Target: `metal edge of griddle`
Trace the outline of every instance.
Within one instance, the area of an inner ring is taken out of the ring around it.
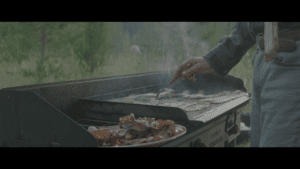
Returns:
[[[132,88],[119,91],[112,92],[94,96],[85,97],[77,100],[70,105],[64,112],[64,113],[70,117],[75,121],[79,122],[80,120],[84,118],[88,119],[89,117],[88,116],[95,116],[94,117],[94,119],[102,120],[104,120],[100,117],[103,116],[95,111],[89,111],[91,110],[86,111],[88,106],[84,106],[82,105],[90,101],[94,103],[98,103],[100,100],[100,104],[104,102],[112,103],[109,101],[117,98],[119,98],[132,94],[137,94],[151,92],[158,90],[156,85],[147,85],[149,86],[145,86],[136,88]],[[106,114],[105,111],[104,114]]]
[[[211,123],[208,123],[204,124],[200,127],[199,127],[195,130],[191,131],[187,130],[187,133],[184,135],[180,137],[175,140],[168,142],[160,146],[163,147],[177,147],[181,145],[187,143],[185,142],[190,142],[192,140],[200,134],[202,133],[206,133],[207,131],[211,130],[212,127],[210,126],[215,125],[220,125],[222,122],[223,124],[225,119],[226,121],[226,115],[222,115],[213,120],[215,121]],[[225,133],[221,135],[224,137]],[[201,141],[200,139],[199,141]],[[196,145],[195,147],[197,147]]]
[[[154,72],[141,73],[125,75],[105,77],[98,78],[94,78],[79,80],[74,80],[61,82],[57,82],[38,84],[20,86],[4,88],[0,89],[0,90],[31,91],[35,92],[45,99],[50,103],[64,113],[70,105],[74,104],[74,102],[82,98],[86,98],[108,93],[115,91],[121,91],[127,89],[137,88],[149,85],[158,85],[160,82],[158,77],[166,76],[164,71],[152,71]]]
[[[245,95],[238,98],[223,104],[215,108],[203,113],[200,115],[196,116],[196,118],[192,119],[185,119],[185,117],[184,116],[185,121],[189,121],[190,122],[181,123],[182,125],[185,124],[191,124],[198,127],[204,123],[211,120],[220,115],[240,104],[241,104],[245,101],[241,101],[240,98],[245,99]],[[151,108],[160,109],[158,108],[163,108],[168,109],[177,108],[176,112],[177,111],[182,110],[180,114],[187,114],[181,108],[173,107],[161,106],[157,106],[138,104],[133,104],[116,102],[112,102],[108,100],[101,100],[90,97],[91,98],[86,98],[81,100],[103,101],[103,103],[100,102],[100,104],[106,103],[106,105],[113,105],[109,109],[112,109],[113,106],[114,108],[113,104],[117,105],[118,104],[122,105],[126,107],[128,104],[134,106],[148,106]],[[105,98],[103,99],[107,99],[106,96],[111,98],[113,97],[109,95],[115,94],[117,96],[115,96],[116,98],[119,93],[129,92],[126,94],[131,94],[134,89],[124,91],[120,92],[109,93],[101,96]],[[91,115],[90,113],[90,116],[94,116],[100,118],[104,115],[97,114]],[[173,119],[174,116],[168,116],[170,117],[166,117],[166,119]],[[125,113],[121,113],[121,115],[128,115]],[[152,86],[146,86],[143,88],[150,87],[154,87]],[[154,116],[151,112],[149,116]],[[147,92],[143,89],[143,93]],[[102,111],[102,113],[104,113],[105,114],[106,113]],[[247,101],[248,99],[244,100]],[[143,115],[146,116],[148,115]]]
[[[211,110],[207,111],[204,113],[194,118],[196,119],[193,120],[200,121],[201,121],[205,123],[224,113],[241,104],[251,99],[247,96],[243,96],[238,98],[223,104]]]
[[[177,124],[185,126],[191,124],[186,114],[182,109],[174,107],[155,106],[149,105],[135,104],[106,101],[93,100],[85,99],[80,99],[69,109],[65,112],[68,116],[74,115],[76,116],[71,117],[78,122],[82,119],[94,119],[101,120],[105,121],[118,122],[120,117],[133,113],[137,117],[153,117],[157,119],[173,120]],[[74,112],[75,110],[79,113],[75,115]]]
[[[153,84],[155,85],[142,86],[142,87],[126,89],[125,90],[117,91],[109,93],[101,94],[102,95],[93,96],[82,98],[82,100],[90,100],[103,101],[107,101],[122,97],[127,96],[131,94],[138,94],[149,93],[154,92],[153,88],[155,88],[155,93],[158,89],[158,84]]]
[[[250,101],[250,99],[248,96],[244,96],[241,98],[236,99],[231,102],[227,103],[228,106],[228,103],[230,107],[218,107],[220,109],[215,108],[210,111],[206,112],[209,114],[214,111],[217,113],[214,113],[212,117],[206,118],[208,117],[200,119],[203,123],[203,125],[198,128],[198,129],[191,132],[188,131],[187,134],[182,136],[177,139],[166,143],[160,146],[163,147],[175,147],[191,140],[201,133],[205,132],[208,130],[210,130],[208,126],[215,125],[213,124],[217,125],[221,123],[224,123],[223,120],[226,120],[228,115],[225,114],[227,114],[233,110],[235,111],[237,107],[239,107],[244,104]],[[223,135],[224,135],[225,138],[227,136],[226,131]],[[241,99],[237,102],[233,103],[233,101],[239,100],[237,99]],[[226,104],[222,105],[224,106]],[[225,124],[224,128],[226,126]],[[219,110],[222,109],[221,111]]]
[[[107,77],[93,78],[78,80],[74,80],[59,82],[44,83],[38,84],[29,85],[10,87],[0,89],[1,90],[5,89],[12,90],[30,90],[48,87],[53,87],[57,88],[62,85],[70,85],[84,83],[89,83],[97,81],[102,81],[120,79],[124,79],[128,78],[144,76],[151,75],[162,74],[166,74],[166,71],[151,71],[153,72],[140,73],[124,75],[120,75],[112,76]]]
[[[206,128],[202,128],[204,127],[208,125],[212,125],[212,121],[215,125],[215,122],[222,123],[224,122],[220,122],[220,118],[222,117],[226,119],[227,115],[224,115],[228,112],[231,112],[233,109],[235,112],[235,108],[238,107],[243,104],[250,100],[250,98],[242,96],[242,97],[236,99],[222,105],[207,112],[208,114],[212,114],[214,115],[209,117],[211,118],[197,119],[192,123],[193,125],[192,129],[193,128],[195,129],[196,126],[195,125],[196,124],[198,129],[195,130],[189,131],[188,132],[185,136],[180,137],[180,139],[177,139],[173,141],[170,141],[160,146],[164,146],[169,147],[169,146],[173,147],[176,145],[182,144],[183,140],[185,142],[192,139],[197,136],[197,132],[199,135],[199,131],[201,133],[205,132],[202,130],[204,129],[205,131],[210,130],[206,127]],[[204,123],[199,123],[200,121]],[[225,108],[223,107],[221,106],[225,106]],[[198,124],[202,124],[201,126]],[[126,105],[126,103],[123,104]],[[153,106],[156,107],[158,106]],[[226,133],[224,136],[225,137]]]

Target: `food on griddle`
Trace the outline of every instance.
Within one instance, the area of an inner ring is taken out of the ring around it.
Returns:
[[[121,139],[125,139],[125,136],[127,132],[127,130],[123,129],[116,129],[104,128],[100,128],[95,131],[92,132],[92,134],[97,140],[97,144],[100,145],[107,146],[116,145],[117,141]],[[93,127],[92,125],[91,128]]]
[[[107,142],[110,142],[109,139],[111,132],[110,133],[109,129],[103,129],[101,130],[93,131],[92,134],[97,140],[97,144],[100,145],[107,144]]]
[[[165,136],[163,137],[167,137],[166,135],[175,130],[175,124],[173,121],[169,120],[163,120],[159,119],[157,120],[145,117],[136,119],[135,118],[133,114],[131,114],[120,119],[120,126],[123,128],[130,129],[136,131],[136,133],[137,137],[143,137],[146,135],[151,135],[160,134]]]
[[[157,105],[157,100],[168,99],[177,97],[176,96],[175,91],[171,89],[166,88],[161,90],[157,93],[148,93],[144,94],[132,95],[122,98],[120,98],[112,100],[110,100],[116,102],[133,103],[139,103],[144,104]]]
[[[247,93],[237,90],[233,92],[229,91],[224,91],[217,94],[205,95],[203,90],[201,90],[195,94],[191,94],[190,91],[186,90],[181,93],[175,94],[175,90],[165,88],[156,93],[148,93],[144,94],[134,95],[114,100],[112,101],[120,102],[149,105],[160,106],[177,107],[182,109],[187,113],[191,112],[202,111],[206,109],[214,107],[213,103],[214,104],[218,104],[225,103],[247,94]],[[127,102],[129,98],[130,102]]]
[[[150,142],[152,142],[154,138],[153,136],[149,136],[151,137],[147,137],[147,141]]]
[[[130,133],[126,131],[126,133],[124,137],[125,138],[121,138],[127,140],[132,140],[133,139],[133,135]]]
[[[158,141],[163,140],[163,137],[161,136],[154,136],[153,141]]]
[[[91,125],[88,129],[88,131],[92,133],[93,131],[97,131],[98,129],[96,127],[92,126]]]
[[[157,141],[173,137],[181,133],[182,131],[176,132],[175,123],[171,120],[165,120],[146,117],[142,118],[140,117],[136,119],[133,113],[132,114],[119,118],[120,125],[120,129],[107,128],[103,128],[99,127],[97,131],[93,131],[92,134],[97,140],[98,146],[115,146],[130,145],[146,143]],[[90,128],[95,129],[92,125]]]
[[[168,99],[176,97],[175,92],[175,91],[171,89],[166,88],[164,89],[163,89],[159,91],[157,97],[155,98],[159,100],[164,99]]]
[[[131,114],[120,118],[119,120],[120,126],[121,128],[129,126],[127,127],[130,127],[132,123],[134,123],[136,119],[135,118],[134,114],[132,112]],[[125,123],[126,121],[126,125]]]

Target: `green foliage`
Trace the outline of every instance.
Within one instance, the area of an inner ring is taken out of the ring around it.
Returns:
[[[240,143],[242,144],[235,146],[238,147],[250,147],[250,141],[247,142],[243,143]]]
[[[217,45],[222,37],[230,34],[235,24],[224,22],[216,23],[208,22],[183,24],[168,22],[164,23],[160,22],[153,23],[147,22],[139,29],[137,33],[130,37],[129,32],[124,31],[122,22],[98,22],[94,23],[80,22],[0,22],[0,55],[1,59],[0,66],[0,88],[41,83],[75,80],[109,76],[131,74],[144,72],[161,70],[181,63],[189,57],[195,57],[202,56],[211,49]],[[252,86],[252,60],[257,48],[253,47],[246,55],[229,73],[229,74],[247,81],[245,85],[248,91],[251,92]],[[146,49],[143,54],[134,53],[129,49],[133,45],[138,45]],[[249,105],[244,111],[250,111]],[[42,56],[44,49],[44,56]]]
[[[219,42],[220,39],[225,35],[229,35],[233,29],[235,24],[234,22],[217,22],[219,23],[213,22],[203,22],[205,23],[198,24],[199,38],[207,42],[211,48],[215,47]]]

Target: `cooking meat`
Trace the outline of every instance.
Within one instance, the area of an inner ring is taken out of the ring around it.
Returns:
[[[140,139],[140,143],[147,143],[149,141],[145,138],[141,138],[143,139]]]
[[[124,145],[131,145],[133,142],[133,140],[128,140],[122,139],[118,141],[122,144],[120,144],[121,146]]]
[[[113,146],[121,146],[122,144],[119,139],[117,141],[116,139],[116,144]]]
[[[154,136],[153,141],[158,141],[163,140],[163,137],[158,135],[159,136]]]
[[[172,128],[170,132],[169,133],[169,137],[174,137],[176,134],[176,128]]]
[[[111,133],[109,129],[102,129],[104,130],[99,130],[92,132],[92,134],[97,140],[98,147],[99,146],[103,145],[102,144],[107,142]]]
[[[132,114],[122,117],[119,119],[120,125],[121,128],[125,127],[125,128],[133,126],[131,125],[136,123],[133,121],[135,121],[135,117],[133,113],[130,113]]]
[[[160,129],[164,127],[173,126],[175,126],[175,123],[171,120],[167,120],[157,119],[159,120],[155,120],[159,123],[155,123],[154,126],[158,127]]]
[[[148,142],[152,142],[154,137],[152,136],[150,137],[148,137],[147,140]]]
[[[97,131],[99,129],[95,128],[97,127],[91,126],[89,128],[88,126],[88,131],[92,133],[93,131]]]
[[[97,140],[97,142],[98,146],[105,145],[113,145],[117,144],[116,140],[125,139],[125,135],[127,131],[128,130],[122,129],[111,129],[107,128],[105,129],[99,129],[95,131],[92,132],[92,134]]]
[[[127,132],[125,136],[126,141],[127,140],[129,140],[133,139],[133,135],[129,132]]]
[[[172,98],[176,96],[175,93],[175,91],[171,89],[166,88],[164,89],[159,91],[159,94],[157,98],[158,100],[163,99],[168,99]]]
[[[134,102],[145,104],[150,104],[149,102],[153,102],[151,104],[155,104],[157,103],[156,100],[167,99],[171,98],[176,97],[175,92],[175,91],[171,89],[166,88],[161,90],[157,93],[151,93],[136,95],[130,97],[133,98]]]
[[[160,140],[165,139],[172,137],[176,135],[176,129],[174,121],[170,120],[166,120],[158,119],[147,117],[142,118],[140,117],[136,118],[132,112],[131,114],[120,118],[119,120],[120,124],[120,128],[105,128],[101,127],[97,129],[91,126],[89,129],[92,130],[98,129],[92,132],[93,136],[97,139],[98,146],[117,146],[128,145],[141,144]]]

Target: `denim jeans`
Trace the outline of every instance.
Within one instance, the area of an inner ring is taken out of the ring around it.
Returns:
[[[252,100],[250,121],[251,125],[251,137],[250,141],[251,147],[300,147],[300,41],[296,41],[296,49],[291,52],[279,52],[277,57],[269,62],[264,62],[264,50],[258,48],[252,63],[254,67],[253,78]]]

